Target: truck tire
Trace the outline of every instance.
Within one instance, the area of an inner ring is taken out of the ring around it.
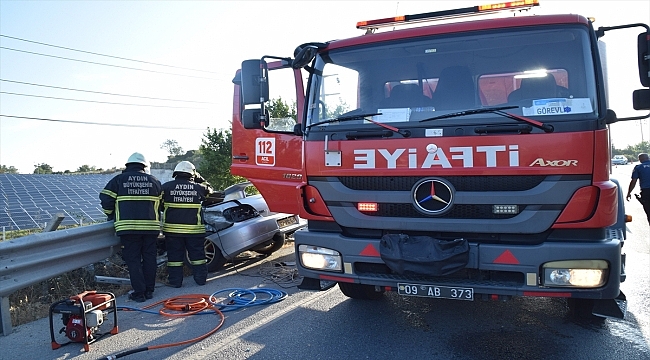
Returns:
[[[283,247],[285,243],[285,235],[281,233],[276,233],[272,239],[251,249],[259,254],[269,255]]]
[[[375,286],[369,285],[349,283],[345,283],[339,282],[338,285],[342,293],[348,297],[355,299],[364,300],[377,300],[383,297],[383,291],[379,292],[375,291]]]
[[[206,238],[204,243],[206,258],[207,262],[208,272],[215,272],[221,269],[228,261],[223,255],[220,248],[218,247],[211,241]]]

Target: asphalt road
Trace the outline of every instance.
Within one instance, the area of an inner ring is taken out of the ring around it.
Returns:
[[[629,300],[626,320],[587,321],[572,319],[564,299],[517,298],[507,302],[473,302],[402,297],[390,293],[378,301],[357,301],[344,297],[336,287],[322,292],[299,291],[295,286],[284,289],[290,296],[276,304],[251,307],[225,313],[225,323],[216,333],[201,341],[188,345],[165,348],[156,348],[123,357],[129,359],[488,359],[650,359],[650,240],[649,227],[640,204],[633,199],[627,206],[626,212],[635,218],[628,226],[626,245],[628,279],[621,287]],[[56,350],[51,349],[48,318],[17,327],[9,336],[0,336],[0,359],[101,359],[127,351],[195,338],[213,329],[220,322],[217,315],[198,315],[180,318],[172,318],[139,311],[118,311],[119,334],[107,335],[90,345],[90,352],[84,353],[82,345],[73,343]],[[272,268],[276,261],[295,261],[292,248],[286,248],[269,258],[253,260],[222,272],[212,274],[206,287],[195,286],[190,276],[185,279],[183,289],[157,287],[154,299],[142,304],[127,301],[125,296],[117,298],[118,306],[138,307],[183,294],[210,294],[228,288],[282,288],[261,275],[259,270]],[[626,189],[633,164],[614,168],[614,174]],[[55,332],[62,327],[60,316],[54,315]],[[110,331],[110,320],[100,332]],[[63,343],[66,338],[59,334],[58,341]]]

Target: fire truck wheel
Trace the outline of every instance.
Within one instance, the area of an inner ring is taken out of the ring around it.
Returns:
[[[366,300],[377,300],[383,297],[383,291],[379,292],[375,291],[375,286],[369,285],[358,284],[344,283],[339,282],[338,285],[342,293],[348,297],[355,299]]]
[[[281,233],[276,233],[271,240],[269,240],[266,242],[253,248],[252,250],[260,254],[269,255],[283,247],[285,243],[285,235]]]
[[[215,272],[221,269],[228,261],[223,255],[221,251],[212,241],[206,239],[204,244],[207,263],[208,271],[211,272]]]

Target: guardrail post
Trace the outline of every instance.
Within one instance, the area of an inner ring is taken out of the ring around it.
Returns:
[[[12,325],[11,321],[10,308],[9,297],[0,297],[0,324],[3,336],[8,336],[12,331]]]
[[[62,213],[56,213],[54,217],[48,222],[44,228],[43,232],[48,232],[55,231],[60,225],[65,217]]]

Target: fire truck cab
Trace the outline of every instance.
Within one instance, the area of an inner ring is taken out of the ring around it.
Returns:
[[[591,20],[578,15],[519,16],[444,23],[435,20],[538,6],[537,0],[529,0],[360,22],[356,27],[367,30],[363,36],[323,43],[309,43],[298,46],[292,58],[270,56],[244,61],[234,80],[233,141],[232,173],[245,177],[259,189],[273,211],[295,213],[308,220],[308,227],[294,234],[298,271],[304,278],[301,288],[319,290],[326,281],[338,283],[341,291],[351,298],[376,299],[386,291],[397,291],[400,295],[463,300],[509,299],[514,296],[565,297],[577,312],[623,318],[626,301],[619,284],[625,280],[625,214],[621,188],[609,177],[611,152],[607,125],[632,118],[620,118],[608,106],[604,47],[600,40],[608,31],[641,26],[638,42],[639,79],[644,88],[632,93],[635,110],[650,110],[649,27],[643,23],[593,29]],[[296,96],[296,118],[273,119],[268,110],[272,74],[279,69],[290,72],[293,81],[285,84]],[[420,26],[384,32],[375,31],[379,27],[416,23]]]

